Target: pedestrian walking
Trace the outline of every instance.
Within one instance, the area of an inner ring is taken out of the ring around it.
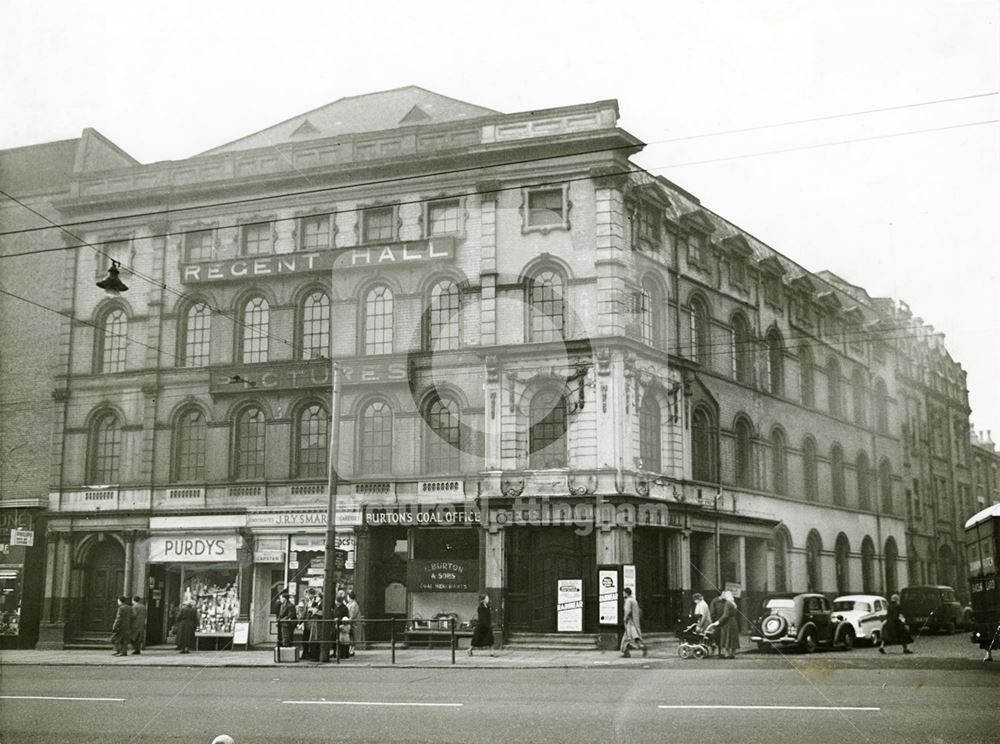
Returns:
[[[719,621],[719,658],[735,658],[735,653],[739,648],[739,633],[738,610],[732,592],[727,590],[722,593],[723,605],[723,611]]]
[[[113,656],[125,656],[128,652],[128,646],[132,638],[132,610],[130,601],[127,596],[119,596],[117,600],[117,609],[113,623],[111,639],[114,649]]]
[[[350,649],[351,639],[351,624],[349,618],[350,613],[347,604],[347,595],[342,589],[336,593],[336,605],[334,611],[334,617],[338,621],[335,627],[336,635],[336,652],[339,659],[347,658],[353,654]]]
[[[887,654],[885,646],[900,644],[905,655],[915,653],[907,647],[913,642],[913,638],[901,612],[899,594],[893,594],[890,598],[887,609],[887,615],[882,627],[882,631],[880,635],[879,654]]]
[[[347,600],[346,604],[348,611],[348,617],[351,622],[350,627],[351,640],[350,655],[354,656],[356,647],[363,647],[364,639],[363,625],[360,621],[361,617],[360,605],[357,601],[355,590],[352,590],[347,593]]]
[[[278,646],[287,647],[293,646],[294,631],[297,618],[296,608],[290,600],[289,591],[286,589],[281,591],[279,598],[279,604],[277,614]]]
[[[624,630],[620,646],[621,656],[630,658],[630,648],[635,647],[640,648],[644,657],[647,656],[648,650],[646,645],[642,638],[640,619],[640,610],[631,588],[627,587],[624,590],[624,597],[623,614]]]
[[[184,601],[177,614],[177,648],[181,654],[189,654],[191,649],[196,646],[196,636],[195,634],[198,623],[198,616],[193,598]]]
[[[495,656],[493,649],[494,644],[489,595],[485,594],[479,594],[479,602],[477,609],[476,625],[471,640],[468,655],[473,657],[475,648],[488,648],[491,656]]]
[[[133,597],[132,608],[132,635],[133,655],[139,655],[145,646],[146,634],[147,608],[141,596],[137,595]]]

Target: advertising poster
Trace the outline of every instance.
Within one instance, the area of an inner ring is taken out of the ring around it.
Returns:
[[[603,625],[619,625],[619,571],[616,567],[607,569],[599,569],[598,573],[599,623]]]
[[[583,632],[583,581],[579,579],[558,579],[557,584],[557,632]]]
[[[622,590],[628,588],[632,590],[632,596],[637,598],[638,596],[636,586],[636,568],[634,564],[630,564],[622,566]]]

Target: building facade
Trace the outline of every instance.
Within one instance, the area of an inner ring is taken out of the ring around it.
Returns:
[[[75,172],[55,208],[79,239],[59,253],[59,373],[54,377],[43,642],[55,645],[107,631],[115,594],[148,594],[151,643],[167,640],[173,608],[189,597],[199,605],[201,635],[227,637],[245,622],[250,644],[273,643],[275,595],[287,586],[298,600],[322,586],[330,483],[337,493],[337,582],[356,589],[373,639],[388,629],[380,621],[404,618],[411,632],[431,632],[441,618],[472,619],[479,591],[492,594],[504,635],[557,631],[557,581],[581,580],[583,633],[601,630],[599,569],[628,566],[649,631],[666,630],[689,611],[690,593],[733,588],[748,611],[764,591],[890,592],[906,584],[916,529],[907,498],[906,396],[916,383],[900,371],[899,303],[875,299],[831,273],[812,273],[713,212],[676,184],[644,173],[628,160],[643,144],[619,127],[616,101],[506,115],[413,87],[342,100],[188,160]],[[955,422],[968,417],[963,375],[934,399]],[[114,260],[129,290],[108,298],[95,285]]]

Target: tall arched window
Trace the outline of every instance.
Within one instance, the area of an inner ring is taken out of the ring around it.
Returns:
[[[871,509],[871,470],[869,460],[866,453],[862,451],[858,453],[856,460],[856,477],[858,501],[858,507],[863,510],[867,510]]]
[[[786,444],[784,435],[780,429],[774,429],[771,434],[772,486],[774,492],[778,494],[785,494],[787,491],[787,457]]]
[[[122,439],[122,427],[117,415],[111,411],[106,411],[95,418],[91,427],[90,436],[88,479],[89,484],[117,484],[120,480],[120,474]]]
[[[265,470],[265,445],[266,423],[264,413],[259,407],[251,406],[241,411],[238,416],[236,422],[234,461],[235,465],[234,472],[235,478],[246,480],[263,478]]]
[[[807,592],[817,592],[822,591],[822,565],[821,563],[822,541],[817,531],[813,530],[809,533],[806,543],[806,558]]]
[[[443,280],[434,284],[429,293],[427,309],[425,315],[426,322],[425,335],[425,348],[436,351],[458,349],[460,344],[460,293],[458,285],[450,280]]]
[[[849,558],[850,548],[848,539],[844,533],[840,533],[836,539],[835,548],[835,565],[837,588],[838,593],[845,594],[850,591],[850,581]]]
[[[659,402],[651,391],[647,391],[643,398],[639,413],[640,432],[640,455],[643,470],[657,472],[661,471],[661,410]]]
[[[808,346],[804,344],[800,346],[798,351],[801,401],[803,405],[811,407],[815,405],[815,395],[814,362],[812,353]]]
[[[862,580],[862,592],[866,594],[873,594],[875,591],[875,551],[874,544],[870,537],[866,535],[863,540],[861,550]]]
[[[658,348],[662,348],[664,344],[663,339],[664,317],[666,306],[660,284],[651,275],[643,278],[640,296],[640,314],[642,339],[643,343]]]
[[[885,589],[885,593],[887,596],[898,591],[897,565],[898,555],[898,551],[894,537],[889,537],[886,541],[883,553],[884,557]]]
[[[309,293],[303,301],[301,311],[302,320],[301,325],[301,352],[303,360],[307,360],[330,357],[330,299],[326,292],[321,290],[316,290]]]
[[[300,410],[296,423],[296,436],[295,473],[298,478],[325,478],[329,477],[328,468],[329,453],[328,436],[330,421],[326,408],[315,402]]]
[[[706,368],[712,368],[711,359],[712,355],[711,344],[711,322],[707,304],[699,297],[695,296],[690,299],[690,311],[691,355],[699,364]]]
[[[527,286],[528,302],[528,338],[530,342],[542,342],[563,340],[565,330],[565,299],[564,282],[562,276],[554,270],[547,269],[538,272],[529,278]]]
[[[748,420],[742,417],[737,420],[734,428],[735,438],[735,482],[738,487],[747,488],[753,488],[752,428]]]
[[[732,357],[733,375],[738,382],[749,385],[753,383],[753,342],[751,329],[749,323],[741,313],[736,313],[732,319]]]
[[[184,314],[183,325],[181,336],[183,343],[181,358],[181,365],[190,368],[204,367],[208,365],[210,356],[211,320],[211,310],[207,304],[202,302],[198,302],[191,305]]]
[[[461,469],[461,443],[460,439],[461,429],[460,408],[456,401],[447,397],[443,398],[435,396],[426,405],[424,416],[430,431],[425,444],[425,465],[427,473],[458,473]]]
[[[174,480],[182,482],[191,481],[203,481],[205,477],[205,469],[207,442],[207,426],[205,416],[199,408],[188,409],[178,417],[174,430]]]
[[[393,294],[391,289],[383,284],[371,288],[366,294],[363,317],[364,321],[364,353],[368,355],[387,354],[393,352],[393,337],[394,321]]]
[[[776,327],[772,327],[768,333],[766,339],[768,354],[768,368],[769,390],[773,395],[780,396],[784,395],[784,350],[783,341],[780,333]]]
[[[855,424],[859,426],[865,426],[867,423],[867,409],[868,405],[867,386],[864,373],[860,368],[856,368],[852,374],[852,404]]]
[[[774,537],[774,558],[775,580],[775,591],[780,592],[788,591],[788,560],[789,542],[786,531],[781,528],[776,530]]]
[[[269,342],[269,302],[262,297],[253,297],[245,303],[242,313],[243,333],[242,360],[244,364],[268,362]]]
[[[832,357],[828,361],[826,366],[828,409],[831,415],[838,416],[842,415],[843,408],[842,401],[841,377],[839,361]]]
[[[843,451],[839,444],[834,444],[831,450],[831,480],[833,503],[836,505],[845,505],[846,501],[844,471]]]
[[[99,325],[99,347],[97,357],[100,361],[99,372],[104,373],[115,373],[125,371],[126,351],[128,320],[124,309],[120,307],[114,307],[105,313]]]
[[[558,468],[567,466],[567,414],[565,397],[556,390],[542,390],[534,395],[529,406],[529,467],[535,469]]]
[[[359,470],[361,475],[389,475],[392,471],[392,463],[391,456],[392,450],[393,424],[392,411],[383,400],[373,400],[365,406],[360,417],[360,433]]]
[[[888,402],[888,395],[885,382],[880,378],[875,381],[874,389],[876,426],[879,433],[886,434],[889,432]]]
[[[811,437],[807,437],[803,443],[803,482],[805,499],[814,501],[818,499],[818,481],[817,448],[815,440]]]
[[[887,459],[883,459],[880,463],[879,468],[879,480],[881,499],[881,508],[882,512],[889,514],[893,513],[893,490],[891,466]]]
[[[692,461],[693,471],[692,476],[695,481],[718,483],[717,450],[717,436],[713,414],[705,404],[695,407],[692,417]]]

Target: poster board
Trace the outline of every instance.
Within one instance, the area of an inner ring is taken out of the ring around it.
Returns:
[[[557,603],[557,632],[583,632],[583,608],[584,604],[583,579],[558,579],[556,583]]]
[[[618,567],[605,566],[598,569],[599,625],[612,625],[617,626],[619,622],[620,592],[620,571]]]
[[[632,589],[632,595],[634,598],[638,598],[636,583],[636,568],[634,564],[627,564],[622,566],[622,592],[626,588]]]
[[[248,646],[249,628],[249,621],[236,621],[233,626],[233,634],[232,649],[235,650],[236,645],[242,645],[245,650]]]

